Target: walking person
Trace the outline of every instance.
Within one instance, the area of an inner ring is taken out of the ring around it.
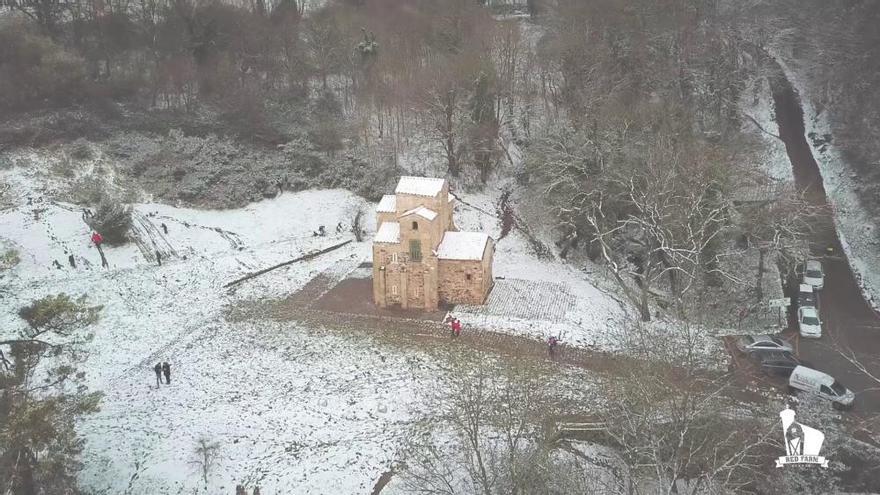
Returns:
[[[70,265],[72,268],[76,268],[76,264],[74,255],[73,254],[69,254],[68,259],[68,261]]]
[[[156,259],[160,267],[162,264],[162,256],[160,251],[158,250],[157,249],[155,253],[156,255]]]
[[[163,231],[163,232],[166,236],[168,233],[168,228],[166,224],[165,223],[161,223],[161,227]]]
[[[102,267],[106,268],[110,266],[107,261],[102,248],[103,238],[97,231],[94,231],[91,236],[91,241],[93,242],[97,249],[101,258],[102,263]]]
[[[163,362],[161,367],[165,377],[166,383],[166,384],[170,384],[170,364],[167,362]]]
[[[456,318],[457,319],[454,319],[451,326],[452,326],[453,336],[454,338],[459,337],[461,333],[462,325],[460,321]]]
[[[162,365],[158,362],[154,367],[154,371],[156,375],[157,390],[160,387],[161,381]]]
[[[556,336],[550,336],[548,339],[548,349],[549,355],[551,359],[555,357],[556,351],[557,345],[558,347],[559,341]]]

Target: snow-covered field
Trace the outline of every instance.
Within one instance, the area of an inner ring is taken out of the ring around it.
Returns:
[[[44,168],[33,166],[0,170],[12,206],[0,211],[0,237],[4,246],[18,251],[21,262],[0,274],[2,304],[0,327],[6,333],[17,332],[24,324],[15,312],[33,299],[62,292],[104,307],[81,366],[89,389],[104,391],[100,412],[82,419],[79,429],[86,442],[81,480],[85,489],[105,494],[232,493],[236,484],[260,485],[264,493],[368,493],[380,475],[390,467],[413,423],[430,416],[419,391],[442,389],[445,374],[454,368],[442,355],[414,350],[403,351],[367,336],[263,320],[230,321],[225,315],[229,307],[264,298],[277,299],[296,291],[321,272],[355,268],[370,257],[370,243],[353,243],[315,259],[273,271],[228,290],[222,286],[240,276],[349,238],[347,230],[336,234],[337,222],[347,226],[357,207],[365,208],[368,233],[374,230],[372,206],[344,190],[292,192],[233,211],[203,211],[151,203],[134,205],[145,249],[132,244],[105,248],[110,268],[103,270],[78,207],[49,200],[55,186]],[[496,275],[569,285],[578,318],[563,318],[570,325],[577,324],[583,342],[612,343],[600,323],[625,321],[625,312],[617,301],[591,285],[585,274],[534,259],[528,252],[525,240],[513,233],[498,244]],[[196,442],[202,438],[218,444],[219,461],[204,485],[194,461]],[[497,218],[461,207],[456,216],[462,228],[500,234]],[[156,387],[153,365],[164,360],[172,364],[172,384]],[[493,321],[493,330],[531,332],[529,326],[503,315]],[[467,198],[494,211],[492,195],[474,195]],[[159,267],[152,256],[151,246],[172,252]],[[326,225],[328,237],[312,236],[319,225]],[[73,254],[77,268],[66,262]],[[169,234],[160,234],[163,222]]]

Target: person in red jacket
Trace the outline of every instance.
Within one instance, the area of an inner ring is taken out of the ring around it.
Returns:
[[[91,240],[95,245],[100,255],[102,263],[102,267],[106,268],[110,266],[109,265],[103,252],[102,246],[103,238],[97,231],[93,231],[91,236]]]
[[[456,319],[454,319],[451,324],[453,333],[453,337],[459,337],[461,332],[462,326],[460,320]]]

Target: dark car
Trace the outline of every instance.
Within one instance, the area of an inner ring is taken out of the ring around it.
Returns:
[[[793,355],[787,352],[766,352],[755,355],[756,360],[760,365],[763,373],[784,376],[789,376],[796,367],[800,365],[805,364]]]
[[[798,307],[813,307],[818,308],[817,299],[817,295],[810,284],[800,284],[798,294]]]

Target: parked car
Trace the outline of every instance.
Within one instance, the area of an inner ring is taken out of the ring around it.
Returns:
[[[812,285],[804,283],[799,285],[798,298],[798,307],[811,307],[818,308],[817,299],[817,295],[814,291]]]
[[[778,351],[785,352],[792,352],[793,348],[790,343],[778,337],[769,335],[755,335],[753,336],[745,336],[739,339],[737,346],[740,351],[745,353]]]
[[[821,290],[824,286],[824,275],[823,268],[820,261],[811,259],[806,261],[803,277],[803,283],[811,285],[816,290]]]
[[[803,337],[812,338],[820,338],[822,334],[821,323],[817,310],[813,307],[800,307],[798,310],[798,323],[800,335]]]
[[[793,392],[798,390],[810,393],[832,402],[833,406],[838,409],[851,407],[854,401],[855,394],[849,390],[829,375],[814,369],[809,368],[805,366],[799,366],[794,369],[789,377],[789,391]]]
[[[763,373],[782,376],[788,376],[793,370],[799,366],[804,365],[800,360],[788,352],[776,351],[767,352],[752,354],[753,359],[759,364]]]

